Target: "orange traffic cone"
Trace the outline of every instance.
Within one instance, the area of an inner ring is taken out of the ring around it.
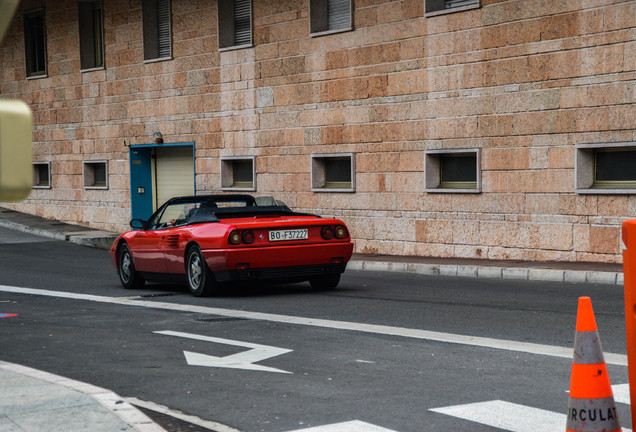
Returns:
[[[571,378],[566,432],[620,432],[621,428],[617,412],[607,368],[604,359],[590,297],[579,297],[573,361]]]

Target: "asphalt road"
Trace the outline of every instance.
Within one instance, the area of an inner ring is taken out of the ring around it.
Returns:
[[[567,409],[571,359],[534,352],[530,343],[572,349],[578,296],[591,295],[605,353],[625,354],[622,287],[420,276],[394,273],[346,272],[338,289],[318,293],[305,284],[282,286],[235,287],[216,298],[192,298],[183,287],[156,284],[139,291],[122,290],[105,251],[40,238],[0,228],[0,297],[0,313],[16,313],[20,316],[0,321],[0,360],[18,363],[106,388],[123,396],[148,401],[244,431],[284,432],[357,420],[396,432],[471,431],[513,430],[490,414],[480,421],[431,411],[436,408],[501,401],[526,409],[565,415]],[[523,410],[509,415],[510,421],[529,424],[529,430],[549,430],[532,426],[536,412]],[[627,367],[608,365],[613,384],[627,383]],[[628,404],[617,405],[623,426],[630,426]],[[5,287],[41,289],[32,295]],[[500,341],[513,341],[512,349],[499,349]],[[191,361],[210,362],[211,366],[187,364]],[[435,340],[433,332],[440,332],[444,341]],[[508,411],[497,404],[495,412]]]

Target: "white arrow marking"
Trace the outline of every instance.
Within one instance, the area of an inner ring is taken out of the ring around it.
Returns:
[[[194,334],[172,331],[155,331],[154,333],[221,344],[250,348],[250,350],[223,357],[219,357],[186,351],[184,353],[186,360],[189,365],[209,367],[228,368],[261,371],[284,373],[292,373],[284,370],[253,364],[253,363],[273,357],[291,352],[292,350],[262,345]]]
[[[342,423],[296,430],[289,432],[395,432],[395,431],[384,428],[360,421],[356,420],[354,421],[346,422]]]

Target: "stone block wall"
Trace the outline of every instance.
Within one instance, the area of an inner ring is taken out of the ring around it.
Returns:
[[[30,104],[34,112],[34,161],[51,161],[52,189],[35,189],[26,202],[5,206],[43,216],[115,231],[125,230],[130,216],[128,145],[150,143],[154,131],[161,131],[166,142],[195,142],[197,193],[220,192],[220,156],[256,156],[257,195],[274,195],[298,210],[342,217],[350,227],[359,253],[505,259],[620,262],[620,223],[636,215],[636,195],[576,194],[575,189],[575,145],[636,142],[636,1],[624,0],[481,0],[481,8],[429,17],[424,17],[424,0],[353,0],[354,31],[314,37],[309,34],[309,0],[253,0],[253,48],[222,52],[218,51],[217,0],[172,0],[172,60],[143,63],[141,0],[104,0],[105,70],[80,72],[77,1],[26,0],[0,47],[0,97],[19,97]],[[426,193],[424,181],[424,151],[441,149],[481,149],[481,194]],[[317,193],[311,191],[311,154],[355,153],[356,187],[355,193]],[[42,6],[46,9],[48,77],[26,80],[22,12]],[[109,190],[85,190],[82,181],[82,161],[109,160]]]

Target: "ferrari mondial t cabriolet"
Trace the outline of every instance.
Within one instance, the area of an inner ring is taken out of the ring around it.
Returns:
[[[133,229],[119,236],[109,251],[123,288],[140,288],[148,281],[181,281],[187,284],[194,296],[207,296],[213,294],[221,284],[237,281],[309,282],[315,289],[331,289],[337,286],[353,251],[353,245],[347,228],[341,220],[320,217],[312,214],[294,212],[284,204],[271,198],[255,198],[249,195],[209,195],[172,198],[160,207],[148,221],[134,219],[129,223]]]

